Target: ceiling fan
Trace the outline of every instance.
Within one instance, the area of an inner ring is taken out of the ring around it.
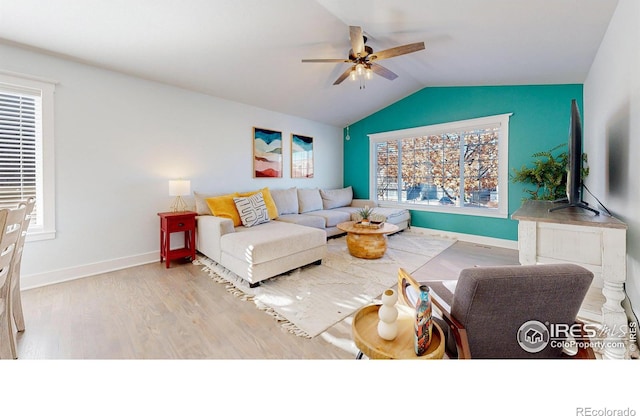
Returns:
[[[358,26],[350,26],[349,31],[351,44],[351,48],[348,59],[303,59],[302,63],[351,63],[352,65],[343,73],[338,78],[333,85],[338,85],[348,77],[355,79],[359,77],[362,78],[371,79],[373,72],[387,79],[392,80],[399,76],[376,62],[377,61],[411,53],[425,49],[424,42],[420,42],[408,44],[391,48],[375,53],[371,47],[366,45],[367,38],[363,34],[362,28]],[[362,82],[360,88],[365,88]]]

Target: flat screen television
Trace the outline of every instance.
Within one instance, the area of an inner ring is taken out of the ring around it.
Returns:
[[[563,205],[551,208],[549,211],[553,211],[571,207],[575,207],[585,209],[593,212],[597,215],[599,215],[598,211],[590,207],[582,199],[583,186],[581,174],[583,168],[582,137],[582,126],[580,113],[576,99],[573,99],[571,103],[570,121],[568,143],[568,157],[566,185],[566,198],[553,202],[563,203]]]

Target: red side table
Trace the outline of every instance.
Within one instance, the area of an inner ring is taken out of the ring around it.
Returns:
[[[184,211],[182,212],[162,212],[157,214],[160,216],[160,261],[166,261],[166,268],[169,268],[171,260],[189,257],[191,260],[195,260],[195,233],[196,225],[195,218],[198,213],[191,211]],[[184,232],[184,248],[171,249],[170,244],[170,235],[175,232]]]

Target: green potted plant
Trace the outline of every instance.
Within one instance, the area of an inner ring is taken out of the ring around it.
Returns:
[[[514,168],[511,178],[514,183],[523,183],[535,185],[535,189],[525,188],[524,191],[530,195],[529,199],[538,200],[558,200],[566,197],[566,183],[568,160],[568,153],[566,150],[556,153],[559,149],[566,146],[566,144],[561,144],[547,151],[537,152],[533,154],[533,166],[527,166],[523,165],[519,170]],[[589,168],[585,165],[582,169],[581,176],[582,179],[586,178],[589,172]],[[587,159],[587,153],[582,154],[583,161],[586,165]]]
[[[359,209],[357,212],[360,217],[361,217],[361,221],[359,221],[363,224],[369,224],[371,215],[373,214],[373,209],[368,206],[364,206],[364,207]]]

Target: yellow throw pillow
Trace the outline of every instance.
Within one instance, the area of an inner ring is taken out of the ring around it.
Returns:
[[[233,198],[236,195],[230,194],[228,195],[224,195],[206,198],[206,202],[213,215],[219,217],[231,219],[233,221],[234,227],[242,225],[242,222]]]
[[[236,197],[248,197],[260,192],[262,193],[263,199],[267,208],[269,219],[273,220],[278,217],[278,210],[275,202],[272,197],[268,187],[266,187],[259,190],[250,192],[240,193],[235,194]]]

